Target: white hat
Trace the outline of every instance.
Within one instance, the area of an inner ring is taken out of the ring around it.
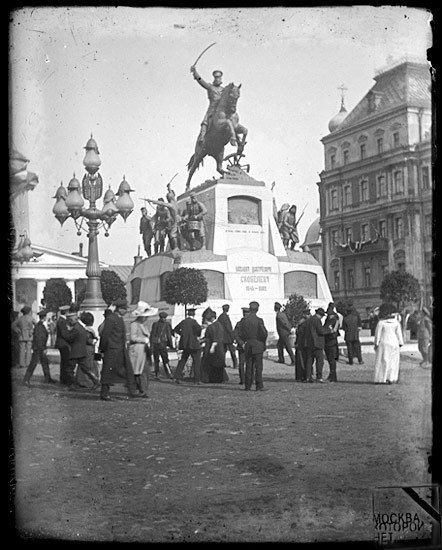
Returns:
[[[143,301],[139,301],[137,305],[137,307],[132,313],[134,316],[139,317],[146,317],[156,315],[158,312],[158,308],[151,307],[148,303]]]

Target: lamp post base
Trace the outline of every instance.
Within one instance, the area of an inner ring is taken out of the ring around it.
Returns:
[[[86,289],[85,298],[81,304],[81,309],[88,310],[88,309],[101,310],[105,310],[108,306],[104,301],[102,297],[100,277],[89,277],[87,281],[87,287]]]

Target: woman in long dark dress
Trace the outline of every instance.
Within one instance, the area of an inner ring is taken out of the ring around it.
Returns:
[[[222,326],[216,319],[216,313],[212,311],[206,316],[207,327],[205,333],[205,344],[202,361],[202,369],[204,373],[202,380],[211,383],[220,383],[228,381],[228,376],[225,370],[225,358],[223,344],[223,330]]]

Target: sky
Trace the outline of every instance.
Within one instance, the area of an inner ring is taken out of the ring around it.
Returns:
[[[273,193],[278,207],[287,202],[306,210],[298,226],[301,243],[310,224],[318,217],[319,199],[317,184],[325,163],[321,138],[328,134],[328,122],[340,110],[341,84],[345,84],[345,105],[349,113],[375,83],[373,77],[380,68],[404,55],[425,61],[427,48],[431,47],[431,13],[423,9],[395,6],[357,6],[349,7],[283,8],[236,8],[204,9],[104,7],[27,7],[10,13],[10,113],[11,145],[31,160],[27,168],[39,176],[39,185],[29,194],[31,243],[70,252],[78,250],[80,241],[87,247],[86,235],[78,237],[72,220],[67,220],[62,227],[52,214],[55,193],[62,180],[65,187],[74,174],[81,181],[83,174],[84,146],[92,133],[99,147],[104,188],[110,187],[116,192],[124,176],[131,186],[134,210],[125,223],[121,217],[112,225],[109,238],[99,235],[99,260],[114,265],[131,265],[142,240],[138,230],[142,197],[155,198],[166,195],[166,185],[177,172],[171,186],[177,194],[184,193],[189,160],[208,104],[206,92],[193,79],[189,68],[207,45],[216,42],[202,57],[196,66],[203,79],[211,81],[213,69],[223,70],[223,84],[242,84],[237,109],[241,123],[249,130],[244,162],[251,165],[249,175],[269,186],[275,181]],[[217,175],[215,161],[209,156],[192,178],[192,187]],[[235,150],[228,144],[225,155]]]

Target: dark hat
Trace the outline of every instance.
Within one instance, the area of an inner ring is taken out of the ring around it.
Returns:
[[[226,304],[222,305],[222,307],[223,311],[225,309],[229,309],[230,307],[230,305],[229,304]]]
[[[278,302],[275,302],[274,305],[274,307],[276,307],[280,309],[281,307],[282,309],[282,305]]]
[[[21,310],[21,312],[24,316],[25,315],[31,312],[31,307],[27,306],[24,306]]]
[[[126,299],[120,298],[114,302],[115,307],[118,308],[128,308],[128,303]]]
[[[168,315],[169,314],[165,311],[161,311],[159,314],[159,317],[162,318],[166,318]]]
[[[59,311],[61,312],[69,310],[70,306],[68,305],[64,305],[59,307]]]
[[[38,312],[38,316],[41,317],[45,317],[47,315],[47,311],[46,310],[42,310]]]
[[[196,309],[197,308],[187,308],[187,313],[195,313]]]
[[[325,312],[323,308],[322,307],[315,309],[315,313],[320,314],[322,316],[326,315],[325,314]]]
[[[223,72],[220,70],[214,70],[212,74],[215,77],[218,73],[221,76],[223,76]]]
[[[331,301],[328,305],[328,308],[335,308],[335,304],[332,302]]]
[[[249,308],[251,309],[258,310],[259,308],[259,303],[255,301],[253,301],[249,303]]]

